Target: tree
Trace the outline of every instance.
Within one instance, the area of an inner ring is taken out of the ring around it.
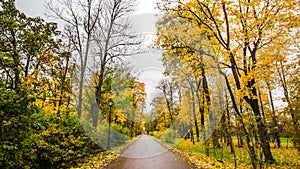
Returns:
[[[72,74],[71,57],[69,49],[60,43],[59,32],[55,23],[48,23],[39,17],[35,18],[28,17],[15,8],[15,0],[0,0],[0,7],[0,73],[0,127],[1,133],[0,140],[0,168],[69,168],[75,165],[79,161],[93,153],[103,151],[85,133],[76,117],[72,116],[71,83]]]
[[[62,20],[65,24],[65,34],[72,44],[72,47],[75,51],[74,55],[79,57],[80,64],[79,69],[79,91],[77,112],[79,118],[81,117],[82,103],[83,91],[83,87],[85,79],[88,60],[90,57],[90,53],[93,33],[96,31],[96,26],[97,22],[100,17],[100,13],[102,10],[101,6],[102,2],[93,0],[84,0],[66,1],[58,2],[58,4],[54,4],[51,0],[49,0],[46,5],[49,11],[50,16],[56,19]]]
[[[57,29],[57,23],[48,23],[38,17],[34,18],[28,17],[16,9],[14,5],[14,1],[3,1],[1,5],[3,9],[1,12],[1,25],[4,29],[1,29],[1,49],[0,68],[6,88],[9,88],[18,91],[25,88],[32,95],[37,98],[35,103],[40,107],[45,109],[48,112],[60,112],[60,109],[69,107],[71,100],[71,80],[72,75],[71,56],[67,48],[63,46],[59,37],[60,33]]]
[[[285,112],[287,112],[287,114],[291,116],[291,120],[293,125],[293,141],[295,146],[298,150],[300,153],[300,141],[299,134],[298,134],[300,130],[299,125],[300,116],[299,115],[299,108],[298,104],[299,100],[299,81],[297,77],[299,76],[299,63],[300,65],[299,56],[299,49],[300,51],[299,40],[300,33],[299,28],[295,30],[294,31],[293,36],[293,40],[290,44],[289,48],[287,48],[291,53],[295,53],[295,55],[289,56],[290,58],[285,59],[278,61],[275,68],[277,69],[276,71],[279,77],[278,80],[280,85],[283,90],[284,96],[284,100],[288,105],[286,108]]]
[[[146,99],[145,84],[141,82],[135,80],[133,81],[132,81],[129,87],[129,96],[130,102],[132,106],[131,112],[130,114],[129,112],[129,119],[131,132],[130,133],[130,138],[133,138],[134,135],[135,125],[137,126],[140,124],[135,124],[136,120],[140,118],[140,117],[143,112],[142,112],[146,105]],[[136,112],[140,112],[141,113],[136,113]]]
[[[5,87],[18,91],[22,87],[21,85],[28,80],[30,80],[30,76],[33,76],[36,71],[40,71],[44,69],[49,60],[45,60],[42,55],[44,50],[46,51],[54,53],[58,51],[59,41],[55,38],[59,35],[59,31],[57,31],[57,25],[54,23],[45,23],[44,20],[38,17],[36,18],[27,17],[24,13],[22,13],[16,9],[14,0],[10,0],[6,1],[2,0],[4,1],[0,1],[1,8],[0,15],[1,17],[0,22],[1,26],[0,38],[1,36],[0,43],[1,44],[0,51],[0,65],[1,73],[5,82]]]
[[[207,121],[208,125],[215,126],[209,122],[219,118],[214,118],[218,113],[214,115],[211,104],[212,104],[211,96],[214,95],[209,88],[217,84],[212,84],[218,81],[216,77],[219,77],[216,61],[213,60],[205,55],[211,53],[213,48],[208,44],[208,40],[204,35],[200,33],[198,28],[194,27],[183,19],[170,15],[165,15],[158,23],[158,36],[157,42],[165,51],[163,57],[163,61],[166,68],[165,74],[171,76],[171,78],[175,83],[180,85],[184,84],[191,92],[192,108],[192,112],[194,112],[195,128],[198,142],[200,139],[200,132],[198,126],[198,114],[200,114],[200,124],[202,129],[203,139],[206,140],[209,132],[205,125],[205,121]],[[194,36],[199,33],[199,37]],[[220,96],[220,100],[225,99]],[[216,138],[214,143],[217,143]]]
[[[268,140],[268,135],[266,127],[262,119],[262,115],[259,107],[258,92],[258,83],[259,79],[255,76],[259,64],[266,64],[260,60],[262,51],[267,51],[271,54],[279,49],[283,49],[290,37],[291,29],[297,27],[297,18],[296,14],[298,9],[292,1],[287,2],[259,1],[254,0],[242,1],[209,1],[193,0],[185,3],[182,1],[177,1],[172,3],[166,2],[162,8],[169,14],[185,19],[191,24],[198,27],[201,32],[205,33],[216,50],[219,53],[221,64],[229,68],[234,79],[235,86],[237,90],[243,93],[239,98],[246,101],[253,111],[258,128],[263,151],[266,161],[273,162],[275,161],[270,150],[270,146]]]
[[[171,126],[174,121],[174,114],[175,116],[174,108],[175,104],[174,99],[174,93],[175,87],[172,82],[165,80],[161,80],[158,85],[157,87],[161,92],[162,93],[166,103],[167,109],[169,113],[170,120],[170,124]]]
[[[89,74],[95,74],[95,81],[93,85],[95,88],[95,102],[93,106],[92,104],[94,117],[98,117],[99,106],[101,102],[102,89],[105,79],[109,77],[112,73],[114,66],[119,66],[120,63],[124,62],[124,57],[133,55],[139,52],[138,47],[141,43],[141,39],[137,37],[136,33],[131,32],[131,25],[127,17],[134,11],[135,5],[135,1],[121,0],[105,1],[101,2],[90,0],[79,0],[77,5],[73,2],[65,2],[61,4],[64,7],[60,9],[53,7],[56,5],[50,2],[48,4],[48,9],[52,12],[54,17],[58,18],[66,22],[65,31],[66,29],[66,36],[71,40],[73,47],[80,58],[80,72],[78,104],[78,117],[81,117],[82,105],[82,98],[85,79],[90,78]],[[77,12],[76,9],[80,9],[85,12]],[[62,14],[61,11],[65,11]]]
[[[92,68],[92,73],[96,73],[97,80],[95,83],[96,92],[95,90],[96,101],[96,105],[99,105],[101,101],[100,97],[102,93],[102,88],[103,82],[107,76],[113,73],[112,71],[114,66],[119,67],[119,64],[123,64],[125,57],[134,55],[140,52],[139,46],[142,41],[136,34],[132,32],[131,27],[131,23],[126,17],[132,13],[135,9],[135,1],[123,0],[115,0],[113,1],[105,1],[102,5],[101,18],[98,19],[96,25],[98,31],[93,34],[93,39],[95,42],[95,47],[96,51],[94,55],[93,61],[95,70]],[[94,113],[96,114],[99,112],[95,111]]]

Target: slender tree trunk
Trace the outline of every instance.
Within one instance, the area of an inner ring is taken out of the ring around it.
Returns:
[[[265,161],[267,162],[274,163],[275,161],[270,150],[270,146],[269,139],[266,127],[264,123],[263,124],[263,119],[261,118],[258,101],[257,99],[246,99],[246,100],[252,108],[252,109],[254,113],[256,122],[258,127],[258,131],[260,138],[260,139],[262,146],[263,152],[265,157]]]
[[[237,164],[236,155],[234,147],[232,140],[231,131],[231,125],[230,121],[229,106],[228,99],[226,98],[227,103],[226,104],[226,108],[227,124],[227,131],[228,139],[228,143],[230,146],[230,150],[233,156],[234,160],[234,164],[235,168],[234,166],[235,169],[237,168]]]
[[[205,155],[209,157],[210,156],[209,147],[209,140],[205,140],[204,145],[205,143]]]
[[[260,90],[258,88],[258,92],[260,104],[262,115],[262,119],[264,123],[266,123],[266,119],[265,114],[264,107],[262,99]]]
[[[205,128],[204,125],[204,120],[205,108],[205,104],[207,107],[207,111],[209,114],[210,119],[210,123],[214,122],[213,121],[212,119],[213,114],[211,113],[210,112],[210,106],[211,102],[209,90],[207,79],[204,67],[204,64],[201,68],[202,76],[203,79],[202,80],[203,86],[202,84],[204,94],[203,95],[203,109],[201,115],[201,123],[202,129],[205,131],[203,132],[204,134],[204,139],[208,139],[206,137],[206,133],[208,131],[203,129]],[[217,133],[214,133],[213,136],[214,140],[214,144],[218,144],[215,146],[218,146],[219,142],[216,140],[214,139],[216,139],[214,135]]]
[[[13,66],[14,78],[14,82],[12,79],[12,89],[15,89],[18,94],[20,91],[20,87],[21,83],[20,76],[21,72],[20,71],[20,67],[19,67],[21,62],[21,58],[18,52],[17,48],[17,44],[16,35],[15,31],[12,30],[11,32],[12,40],[13,50],[14,48],[13,53],[13,60],[14,58],[13,63],[14,63]]]
[[[292,117],[292,120],[294,128],[294,134],[296,134],[300,133],[299,131],[298,120],[296,117],[295,111],[294,110],[291,105],[289,92],[286,80],[286,76],[284,70],[283,64],[284,63],[280,62],[280,68],[281,70],[278,69],[278,74],[279,74],[282,87],[283,87],[284,93],[285,98],[288,104],[289,109],[291,117]],[[300,153],[300,143],[298,142],[293,142],[295,143],[298,150]]]
[[[224,72],[223,73],[219,67],[219,73],[224,76],[227,88],[229,92],[230,97],[232,101],[233,107],[236,113],[237,114],[242,125],[242,131],[244,132],[247,144],[248,150],[253,168],[256,168],[257,157],[254,149],[253,146],[250,145],[250,138],[245,126],[241,113],[238,108],[234,95],[229,82],[228,78]]]
[[[272,112],[273,116],[272,114],[272,118],[275,130],[274,128],[274,136],[276,140],[277,144],[278,149],[279,148],[281,147],[281,143],[279,129],[278,121],[276,115],[274,104],[273,100],[272,91],[270,89],[270,85],[271,84],[267,83],[268,89],[269,87],[268,93],[269,91],[269,96],[271,104]]]
[[[100,73],[97,78],[98,78],[98,82],[95,93],[95,99],[96,101],[95,106],[97,107],[94,107],[93,115],[94,127],[97,127],[98,123],[99,113],[100,109],[99,108],[101,102],[102,90],[103,83],[104,79],[104,72],[103,68],[101,68]]]
[[[78,104],[77,111],[77,115],[80,120],[81,117],[82,106],[83,94],[83,75],[80,75],[79,89]]]
[[[194,123],[196,131],[197,142],[201,141],[200,140],[199,130],[198,125],[197,115],[196,111],[195,102],[195,93],[196,92],[192,91],[192,110],[194,119]]]
[[[194,134],[193,133],[193,129],[191,127],[190,132],[190,139],[193,144],[194,145],[195,145]]]
[[[66,56],[66,66],[62,77],[60,91],[61,89],[60,94],[59,102],[58,106],[58,110],[57,114],[59,115],[61,110],[61,107],[63,103],[63,98],[65,81],[66,79],[69,67],[69,56]]]
[[[214,148],[220,148],[221,147],[219,142],[218,131],[219,130],[215,130],[213,133],[212,138],[213,136],[213,144]]]

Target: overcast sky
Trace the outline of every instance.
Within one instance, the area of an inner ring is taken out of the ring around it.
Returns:
[[[143,54],[137,55],[132,57],[128,59],[133,67],[134,65],[135,75],[138,75],[139,80],[146,84],[145,88],[147,93],[147,112],[151,109],[149,106],[152,99],[158,92],[155,87],[158,83],[163,77],[162,73],[163,69],[162,64],[160,60],[161,56],[161,52],[151,50]],[[138,30],[138,32],[143,32],[147,33],[148,41],[151,42],[155,39],[156,31],[155,24],[157,17],[153,14],[159,12],[155,9],[156,3],[160,0],[140,0],[136,11],[132,18],[134,20],[134,24]],[[49,20],[49,18],[46,18],[44,14],[46,9],[45,10],[44,4],[45,0],[16,0],[16,5],[19,10],[23,12],[28,16],[35,17],[39,16],[44,18],[45,20]],[[63,27],[62,25],[59,25],[59,29]]]
[[[16,4],[18,9],[30,16],[43,16],[44,14],[45,9],[44,4],[45,0],[16,0]],[[156,13],[157,11],[155,8],[157,2],[159,2],[159,0],[139,0],[139,6],[136,8],[138,8],[136,12],[137,14],[144,13]]]

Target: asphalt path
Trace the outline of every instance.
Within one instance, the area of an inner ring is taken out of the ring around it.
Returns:
[[[189,169],[194,168],[191,166],[182,159],[168,150],[157,142],[148,136],[147,135],[143,135],[131,145],[122,153],[120,157],[111,163],[108,167],[108,169]]]

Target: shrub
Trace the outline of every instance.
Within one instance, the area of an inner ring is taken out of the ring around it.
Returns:
[[[32,100],[24,93],[20,95],[13,91],[0,88],[0,123],[1,127],[0,146],[0,168],[68,168],[75,165],[79,162],[82,162],[83,157],[86,157],[104,150],[99,147],[90,139],[82,128],[76,116],[69,116],[65,115],[47,114],[42,110],[31,104]]]

